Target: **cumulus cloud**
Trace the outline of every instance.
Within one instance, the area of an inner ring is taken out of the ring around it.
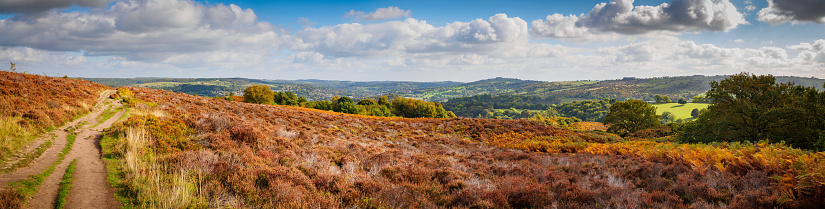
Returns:
[[[345,14],[345,17],[350,17],[360,21],[375,21],[391,19],[396,19],[410,16],[411,12],[410,10],[403,10],[397,7],[392,6],[385,8],[378,8],[375,12],[367,13],[360,11],[351,10]]]
[[[194,53],[219,50],[230,50],[238,48],[257,49],[277,45],[279,37],[270,24],[257,21],[257,17],[251,9],[242,9],[233,4],[229,5],[218,4],[209,6],[189,0],[175,0],[171,1],[159,0],[137,1],[119,1],[103,12],[93,12],[50,13],[31,19],[8,18],[0,21],[0,46],[23,46],[52,51],[83,51],[89,56],[120,56],[132,60],[162,61],[172,56],[184,53]]]
[[[359,56],[363,57],[380,56],[397,53],[426,53],[456,51],[493,51],[499,49],[504,42],[508,45],[519,44],[525,44],[530,40],[526,22],[518,17],[509,17],[505,14],[497,14],[485,20],[479,19],[468,22],[454,22],[442,27],[435,27],[423,21],[410,18],[403,21],[393,21],[366,25],[355,23],[338,25],[329,27],[313,28],[297,32],[292,39],[293,44],[292,49],[299,51],[314,51],[330,57],[348,57]]]
[[[635,35],[661,31],[684,32],[698,32],[705,30],[716,32],[721,31],[728,31],[740,25],[748,23],[734,5],[727,0],[676,0],[656,6],[633,6],[633,0],[612,0],[608,3],[602,3],[597,5],[587,14],[565,16],[560,14],[548,15],[545,20],[536,20],[531,23],[531,33],[537,36],[553,38],[588,39],[605,35],[616,34]]]
[[[102,7],[107,6],[108,2],[113,0],[4,0],[0,2],[0,13],[12,14],[17,13],[27,14],[34,13],[41,13],[49,11],[53,9],[69,7],[73,5],[83,7]]]
[[[768,0],[769,6],[759,11],[758,14],[757,20],[775,25],[790,22],[796,23],[801,22],[806,22],[825,23],[825,1],[819,0]]]
[[[29,65],[37,63],[49,63],[63,65],[78,65],[86,63],[87,61],[86,57],[81,55],[77,55],[33,49],[28,47],[0,47],[0,60],[11,60],[15,62],[20,66]],[[23,69],[26,67],[17,67]]]
[[[752,5],[747,5],[745,8],[746,11],[753,11],[757,9],[756,6]]]
[[[725,48],[716,46],[712,44],[697,44],[692,41],[682,41],[675,37],[667,37],[656,39],[619,46],[598,48],[597,52],[613,58],[613,63],[617,68],[645,66],[659,68],[666,66],[674,70],[668,74],[684,74],[692,72],[699,74],[730,74],[743,71],[766,74],[787,74],[800,76],[811,75],[823,75],[825,71],[825,40],[821,39],[810,43],[801,43],[797,45],[782,47],[738,48]],[[681,73],[674,69],[680,69]]]

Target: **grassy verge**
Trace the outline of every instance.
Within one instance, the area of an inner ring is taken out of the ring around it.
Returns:
[[[0,174],[5,174],[10,172],[18,168],[25,167],[27,166],[37,158],[44,152],[52,146],[53,142],[52,140],[49,140],[37,147],[35,151],[30,153],[27,153],[24,157],[13,165],[8,168],[7,168],[0,170]]]
[[[58,209],[64,208],[65,204],[66,198],[72,185],[73,175],[75,170],[76,160],[75,158],[70,164],[65,171],[58,191],[58,195],[55,204],[55,208]]]
[[[112,136],[111,134],[104,132],[103,136],[100,141],[100,145],[102,150],[102,159],[106,162],[107,176],[107,180],[114,189],[116,189],[115,196],[117,200],[123,204],[125,208],[129,208],[134,207],[129,197],[131,192],[127,190],[127,186],[123,184],[125,175],[122,163],[121,164],[122,157],[117,150],[118,144],[118,139],[122,136]]]
[[[66,155],[70,152],[75,140],[76,140],[77,134],[73,132],[67,136],[67,144],[64,148],[58,155],[58,159],[48,168],[40,173],[40,174],[29,176],[29,178],[9,183],[10,184],[6,187],[12,191],[4,191],[4,193],[13,193],[13,195],[8,195],[16,197],[21,199],[16,201],[24,203],[32,196],[37,193],[37,187],[44,181],[46,177],[50,176],[54,171],[56,166],[60,164],[64,159]]]

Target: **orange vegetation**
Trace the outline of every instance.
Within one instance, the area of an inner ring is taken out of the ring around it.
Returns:
[[[100,92],[109,87],[84,80],[65,78],[59,78],[4,71],[0,71],[0,120],[2,124],[0,132],[3,136],[3,143],[0,147],[0,160],[10,153],[50,127],[58,126],[81,114],[88,112],[96,102]]]
[[[180,207],[321,208],[536,208],[550,207],[571,208],[735,208],[812,207],[823,204],[822,153],[809,153],[773,144],[738,144],[690,145],[637,140],[627,141],[613,134],[556,128],[525,120],[463,119],[418,119],[386,118],[343,114],[297,107],[249,104],[142,88],[129,88],[135,98],[145,101],[129,105],[136,112],[146,112],[114,126],[108,135],[120,138],[123,147],[129,147],[127,137],[146,129],[146,149],[119,149],[110,154],[127,160],[136,155],[159,166],[124,168],[126,176],[143,173],[164,173],[154,185],[129,180],[120,187],[133,205],[156,207],[173,203]],[[598,124],[581,124],[579,130],[598,130]],[[153,196],[169,196],[168,200]]]

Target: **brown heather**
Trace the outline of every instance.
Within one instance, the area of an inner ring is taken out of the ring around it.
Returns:
[[[808,208],[823,204],[823,189],[821,181],[822,156],[779,146],[731,144],[682,146],[639,139],[626,141],[616,135],[590,131],[572,131],[525,120],[459,119],[407,119],[360,116],[293,107],[241,103],[142,88],[123,88],[118,91],[135,97],[129,104],[134,116],[110,129],[107,136],[117,141],[112,152],[104,154],[115,157],[121,168],[123,178],[119,193],[129,205],[142,207],[342,208],[528,208]],[[583,124],[582,130],[603,129],[598,124]],[[798,155],[799,161],[775,161]],[[803,162],[808,162],[802,170],[793,168]],[[654,131],[647,135],[658,136],[659,132]],[[815,177],[795,177],[809,174]]]
[[[52,127],[56,127],[80,115],[88,112],[96,102],[99,93],[109,87],[95,83],[78,79],[49,77],[38,75],[0,71],[0,138],[0,160],[3,160],[15,151]]]

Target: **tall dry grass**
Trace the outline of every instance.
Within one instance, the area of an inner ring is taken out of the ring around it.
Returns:
[[[125,146],[121,146],[125,167],[125,174],[124,184],[128,185],[134,191],[135,198],[137,201],[134,206],[142,208],[186,208],[201,205],[203,198],[197,196],[199,192],[198,183],[196,178],[190,178],[188,173],[176,172],[169,164],[157,161],[159,156],[155,156],[150,150],[148,146],[151,142],[149,136],[143,129],[130,127],[127,131],[125,138],[123,142]]]
[[[35,138],[33,133],[32,133],[27,129],[20,126],[19,121],[24,120],[20,117],[9,117],[0,119],[0,159],[5,159],[4,153],[10,153],[28,143]]]

